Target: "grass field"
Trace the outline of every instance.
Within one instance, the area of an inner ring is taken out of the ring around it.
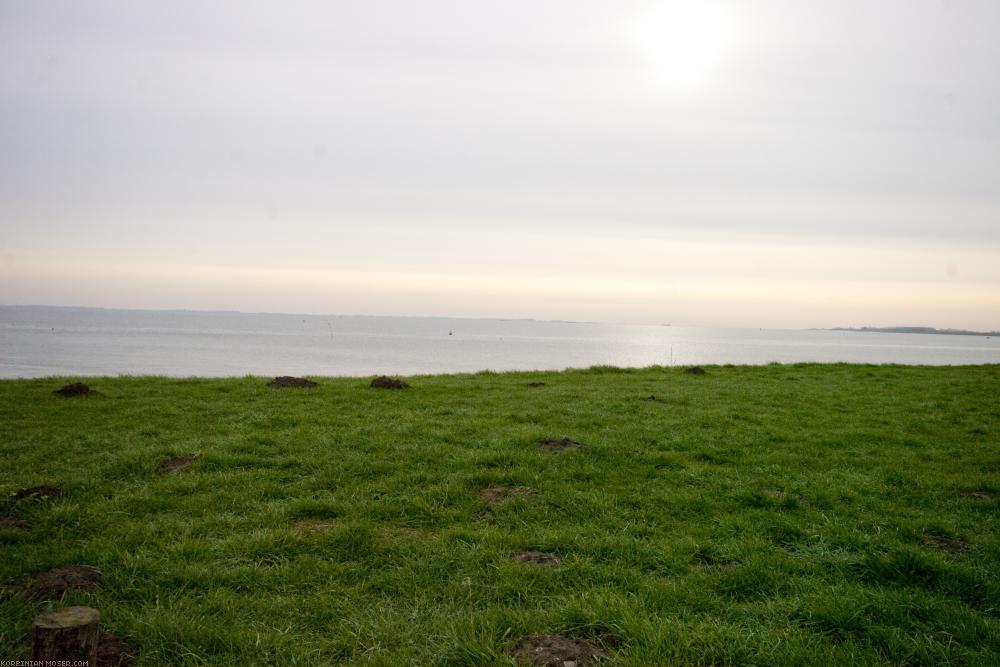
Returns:
[[[31,619],[51,607],[78,603],[100,609],[104,627],[130,640],[139,665],[509,665],[519,638],[540,634],[587,640],[617,665],[997,665],[1000,656],[1000,366],[938,368],[842,365],[775,365],[760,367],[708,367],[701,377],[666,368],[412,377],[403,391],[370,389],[367,379],[319,379],[316,389],[270,389],[264,379],[84,378],[98,395],[62,399],[51,392],[76,378],[0,382],[0,585],[0,659],[28,658]],[[104,575],[97,588],[30,597],[32,575],[72,563],[94,566]],[[15,498],[17,490],[46,483],[62,490],[58,498]],[[583,444],[578,449],[543,450],[537,440],[566,437]],[[198,455],[187,468],[164,472],[164,457]],[[539,552],[531,563],[517,560],[522,552]]]

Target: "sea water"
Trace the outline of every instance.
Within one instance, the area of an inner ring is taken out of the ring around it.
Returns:
[[[626,366],[712,364],[762,364],[770,362],[844,362],[946,365],[1000,363],[1000,337],[838,331],[684,327],[520,320],[265,314],[187,311],[142,311],[20,306],[4,306],[0,308],[0,377],[142,374],[178,376],[305,375],[362,376],[376,374],[409,374],[548,369],[605,365]]]

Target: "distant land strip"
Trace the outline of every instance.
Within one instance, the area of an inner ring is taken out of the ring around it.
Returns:
[[[873,332],[886,333],[927,334],[952,335],[981,336],[1000,336],[1000,331],[992,331],[984,332],[954,329],[940,329],[929,327],[907,327],[862,327],[858,328],[850,327],[835,327],[829,330],[838,331]]]

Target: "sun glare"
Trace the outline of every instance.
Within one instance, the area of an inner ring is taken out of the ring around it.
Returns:
[[[690,88],[703,82],[722,59],[728,49],[732,30],[731,17],[724,8],[708,0],[663,0],[637,19],[632,36],[633,42],[646,66],[649,76],[657,85],[672,88]]]

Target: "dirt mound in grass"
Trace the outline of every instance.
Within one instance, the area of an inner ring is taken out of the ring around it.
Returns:
[[[692,375],[705,375],[706,373],[705,369],[699,366],[692,366],[684,369],[684,373]]]
[[[524,563],[535,564],[550,567],[556,567],[562,564],[562,559],[555,555],[537,551],[524,551],[514,555],[513,560],[517,562]]]
[[[379,376],[374,378],[370,384],[371,388],[400,390],[409,388],[410,385],[396,378],[392,378],[387,376]]]
[[[101,632],[97,650],[97,667],[132,667],[135,651],[131,644],[124,638],[108,632]]]
[[[299,521],[295,524],[295,528],[300,532],[307,533],[321,533],[333,528],[335,524],[331,521],[310,520],[309,519]]]
[[[184,455],[182,456],[174,456],[162,458],[159,463],[159,469],[161,473],[171,473],[181,471],[189,467],[198,457],[198,455]]]
[[[545,386],[545,382],[538,381],[534,381],[532,382],[528,382],[525,386],[529,388],[536,388],[540,387]]]
[[[955,554],[960,553],[968,549],[969,545],[965,540],[938,533],[925,533],[922,537],[921,541],[923,545],[938,548]]]
[[[26,522],[18,519],[9,515],[4,514],[0,514],[0,529],[25,530],[30,530],[30,525]]]
[[[490,503],[497,503],[509,499],[527,497],[533,493],[532,489],[526,487],[504,486],[494,486],[485,488],[480,492],[483,499]]]
[[[961,497],[982,500],[990,500],[996,496],[991,492],[983,490],[970,490],[961,492]]]
[[[53,498],[60,497],[64,494],[59,488],[48,485],[40,485],[21,489],[15,493],[14,498],[17,500],[28,498]]]
[[[95,588],[101,581],[102,577],[100,571],[89,565],[67,565],[55,568],[49,571],[32,575],[24,590],[29,597],[39,599],[53,599],[60,598],[64,592],[70,589],[80,589],[87,590]]]
[[[518,662],[537,667],[566,667],[570,664],[574,667],[589,667],[600,664],[611,657],[597,642],[583,638],[573,638],[560,635],[529,635],[518,640],[510,649],[510,653]]]
[[[563,437],[565,438],[554,439],[544,438],[537,441],[536,443],[540,448],[551,451],[561,451],[578,449],[583,447],[582,443]]]
[[[278,376],[268,383],[267,387],[278,388],[315,388],[319,386],[316,382],[304,378],[288,376]]]
[[[68,384],[53,392],[54,394],[65,397],[84,396],[98,393],[85,384],[80,382]]]

